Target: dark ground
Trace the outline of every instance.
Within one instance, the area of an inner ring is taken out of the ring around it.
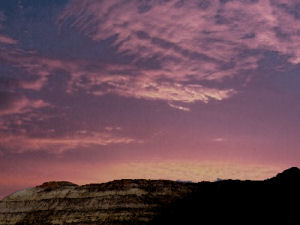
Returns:
[[[271,179],[263,181],[237,181],[229,180],[211,183],[207,182],[199,183],[199,187],[191,194],[187,197],[178,201],[164,209],[161,214],[156,217],[151,223],[151,225],[172,225],[221,224],[238,224],[243,225],[250,224],[254,225],[259,224],[278,224],[287,225],[291,224],[300,225],[300,170],[297,168],[291,168]]]

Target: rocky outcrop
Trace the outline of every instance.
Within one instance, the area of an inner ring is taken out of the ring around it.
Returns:
[[[100,184],[92,184],[80,186],[67,182],[48,182],[36,187],[17,192],[4,198],[0,203],[0,225],[83,225],[88,224],[127,225],[171,225],[215,224],[300,224],[299,210],[300,192],[300,170],[296,168],[291,168],[270,179],[263,181],[249,181],[227,180],[212,182],[190,183],[159,180],[121,180]]]
[[[48,182],[36,187],[17,192],[3,199],[0,203],[0,225],[23,224],[36,224],[41,225],[54,224],[58,225],[63,224],[128,224],[145,224],[152,219],[158,214],[161,208],[188,194],[195,188],[195,184],[187,184],[169,181],[152,180],[121,180],[100,184],[92,184],[80,186],[67,182]]]

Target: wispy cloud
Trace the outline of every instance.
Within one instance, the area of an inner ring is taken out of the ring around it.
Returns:
[[[230,89],[221,90],[201,85],[190,85],[189,82],[199,82],[207,80],[222,82],[225,78],[237,76],[247,71],[256,69],[262,56],[259,52],[254,54],[246,53],[254,50],[265,51],[275,51],[281,54],[289,56],[290,63],[300,63],[299,38],[300,22],[288,8],[294,5],[288,1],[283,1],[278,4],[268,0],[254,1],[206,1],[206,5],[196,0],[186,1],[140,1],[134,0],[121,2],[116,0],[103,1],[91,0],[72,0],[58,20],[62,29],[64,21],[73,21],[71,26],[75,27],[95,41],[104,40],[111,37],[115,37],[114,44],[120,53],[132,56],[131,69],[136,75],[109,76],[110,78],[99,76],[93,78],[94,84],[102,85],[99,91],[94,91],[95,94],[115,93],[124,96],[182,102],[191,102],[198,101],[207,102],[211,99],[223,100],[234,94],[234,90]],[[159,68],[140,69],[137,63],[142,60],[159,62]],[[168,80],[168,82],[159,82],[159,80]]]
[[[222,32],[229,33],[223,25],[218,25],[214,19],[219,7],[213,3],[209,10],[202,10],[195,1],[184,2],[180,3],[172,1],[163,2],[159,1],[146,2],[136,1],[121,2],[117,1],[78,1],[74,0],[66,9],[58,21],[61,26],[70,18],[74,21],[73,25],[94,40],[103,40],[116,35],[115,45],[120,53],[126,53],[134,57],[131,66],[137,76],[123,76],[119,82],[117,77],[112,77],[109,83],[110,91],[121,95],[140,98],[168,100],[186,102],[202,101],[206,103],[210,99],[222,100],[234,93],[231,89],[219,90],[199,85],[188,85],[192,81],[217,80],[236,75],[239,71],[257,68],[257,62],[252,56],[242,57],[229,67],[230,62],[240,54],[239,48],[245,49],[239,40],[235,44],[223,38]],[[158,68],[141,69],[137,64],[142,60],[159,64]],[[101,90],[95,94],[104,93],[105,95],[106,91]],[[164,79],[169,81],[164,83],[158,81]]]
[[[176,103],[191,103],[199,101],[206,103],[212,100],[223,100],[229,98],[237,92],[234,87],[220,88],[218,84],[229,78],[235,77],[257,68],[264,51],[275,51],[288,57],[290,63],[297,63],[300,59],[299,37],[300,23],[292,8],[297,3],[284,1],[276,3],[268,0],[254,1],[210,1],[206,4],[202,4],[195,0],[187,1],[142,1],[132,0],[128,1],[108,0],[104,1],[88,0],[73,0],[67,6],[59,18],[58,23],[61,29],[70,24],[95,41],[99,41],[114,37],[113,46],[120,55],[128,55],[132,59],[129,63],[105,62],[89,60],[76,60],[54,59],[43,57],[34,52],[23,51],[19,49],[0,53],[1,58],[23,69],[37,78],[29,80],[20,79],[19,83],[21,88],[39,91],[47,85],[49,77],[59,71],[65,71],[71,75],[67,89],[68,94],[79,90],[83,90],[91,94],[102,96],[108,94],[115,94],[126,97],[172,102],[171,107],[181,105]],[[205,81],[214,82],[215,85],[206,85]],[[249,79],[242,81],[246,84]]]
[[[4,35],[0,34],[0,43],[8,44],[13,45],[18,43],[19,42],[11,38]]]
[[[18,153],[30,152],[41,151],[45,151],[52,154],[60,154],[66,151],[74,149],[91,147],[94,146],[104,146],[116,144],[120,144],[141,143],[141,140],[114,134],[110,132],[87,132],[76,132],[73,136],[52,137],[34,137],[26,135],[12,135],[2,134],[0,138],[0,144],[2,148],[7,149],[11,152]]]
[[[22,114],[38,109],[51,106],[50,105],[50,104],[40,99],[30,99],[24,96],[9,92],[0,92],[0,116],[10,115],[15,114]]]
[[[66,92],[72,93],[78,89],[82,89],[94,95],[103,95],[111,93],[127,97],[141,98],[153,100],[159,100],[185,102],[190,102],[201,101],[207,103],[210,99],[221,100],[228,98],[236,92],[232,89],[221,89],[206,87],[199,84],[185,84],[175,78],[164,81],[160,81],[163,77],[159,76],[160,71],[152,70],[144,70],[133,65],[113,64],[104,63],[100,65],[90,62],[77,60],[71,61],[46,58],[30,52],[23,53],[22,51],[9,51],[0,55],[5,60],[23,69],[29,73],[38,77],[34,80],[19,80],[19,86],[24,89],[41,90],[47,83],[49,77],[57,71],[62,70],[67,72],[72,75]],[[87,69],[92,66],[96,68],[92,72]],[[133,71],[139,75],[132,75]],[[82,79],[87,82],[82,83]]]
[[[212,141],[215,142],[222,142],[226,141],[226,139],[222,137],[216,137],[218,138],[213,138]]]
[[[167,1],[163,2],[158,0],[149,2],[133,0],[124,2],[116,1],[83,1],[73,0],[61,17],[60,21],[73,16],[75,26],[95,40],[105,39],[117,34],[116,45],[120,44],[120,51],[131,51],[142,57],[148,57],[157,54],[162,57],[170,55],[183,59],[184,65],[188,60],[192,63],[200,62],[198,70],[203,77],[205,70],[201,69],[202,65],[211,62],[211,68],[207,68],[207,75],[213,73],[219,62],[229,62],[234,56],[235,60],[242,49],[252,49],[256,48],[274,50],[293,56],[294,61],[299,55],[298,50],[291,47],[297,46],[299,35],[295,31],[299,29],[299,23],[292,9],[296,2],[284,0],[276,2],[268,0],[254,1],[229,1],[225,2],[214,0],[207,3],[205,7],[197,0],[185,1]],[[290,36],[290,41],[281,42],[276,28],[282,29],[283,33]],[[183,67],[180,61],[178,67]],[[92,19],[86,20],[89,15]]]
[[[47,85],[50,76],[55,74],[59,71],[64,71],[68,73],[73,75],[74,78],[70,80],[71,84],[76,83],[77,73],[84,74],[83,68],[88,67],[89,63],[74,60],[74,61],[59,59],[50,58],[44,57],[40,55],[33,51],[27,51],[18,47],[13,49],[5,49],[5,51],[0,52],[0,60],[8,64],[21,69],[27,74],[31,75],[33,77],[30,79],[26,79],[20,75],[15,77],[16,83],[18,88],[39,91]]]
[[[221,100],[227,98],[234,93],[234,90],[220,90],[212,88],[207,88],[201,85],[192,84],[188,85],[185,85],[178,83],[162,82],[164,83],[155,82],[148,78],[144,77],[144,79],[134,79],[131,83],[129,78],[121,77],[119,79],[115,77],[111,77],[110,79],[104,82],[98,81],[100,85],[101,84],[107,84],[105,91],[101,90],[92,92],[96,95],[101,95],[109,93],[117,93],[122,96],[158,100],[174,101],[190,103],[197,101],[207,102],[211,99]]]
[[[179,104],[175,104],[171,102],[168,103],[169,106],[178,110],[185,111],[187,112],[190,111],[190,108],[178,105]]]

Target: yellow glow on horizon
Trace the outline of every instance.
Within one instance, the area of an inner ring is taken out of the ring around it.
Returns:
[[[138,161],[118,163],[102,169],[99,179],[105,181],[115,179],[122,179],[126,178],[135,179],[159,179],[178,180],[198,182],[203,181],[214,181],[218,178],[224,179],[257,180],[263,180],[274,176],[286,168],[283,166],[257,164],[245,163],[223,162],[204,161],[172,160],[164,160],[162,161]]]

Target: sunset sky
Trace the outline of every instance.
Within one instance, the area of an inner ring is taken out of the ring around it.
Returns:
[[[15,191],[51,180],[65,180],[80,184],[102,182],[124,178],[169,179],[198,181],[230,178],[237,179],[265,179],[291,166],[300,166],[300,4],[298,0],[0,0],[0,198]]]

